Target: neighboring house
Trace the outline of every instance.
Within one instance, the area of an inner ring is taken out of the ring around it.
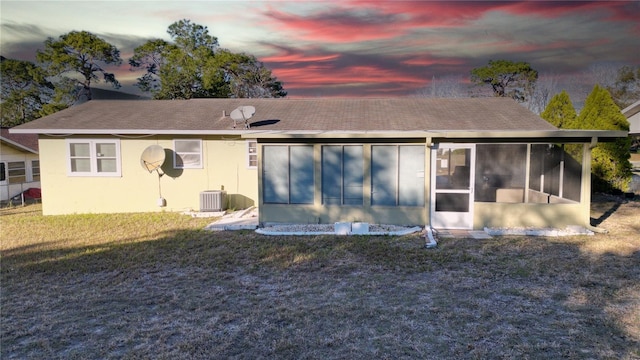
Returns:
[[[534,227],[589,226],[591,148],[599,143],[628,135],[623,131],[583,130],[559,130],[512,100],[504,98],[437,99],[416,98],[383,99],[197,99],[181,101],[91,101],[12,129],[15,133],[39,134],[44,214],[197,210],[203,207],[203,191],[225,189],[229,208],[259,207],[259,223],[327,223],[353,221],[407,225],[431,225],[437,228]],[[167,156],[159,176],[140,167],[140,155],[151,145],[161,145]],[[253,106],[257,110],[247,124],[236,124],[228,115],[239,106]]]
[[[629,135],[636,136],[640,136],[640,100],[622,110],[622,112],[626,117],[629,121],[630,125]]]
[[[31,188],[40,189],[40,169],[38,151],[38,134],[11,134],[7,128],[0,128],[0,201],[6,202],[12,198],[20,195],[25,191]]]

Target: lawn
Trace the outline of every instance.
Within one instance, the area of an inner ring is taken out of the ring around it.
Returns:
[[[436,249],[424,249],[424,239],[416,235],[397,237],[268,237],[249,232],[207,232],[201,229],[210,221],[170,213],[54,216],[42,217],[39,205],[0,210],[1,262],[1,328],[0,359],[134,359],[138,358],[171,359],[412,359],[416,358],[613,359],[640,359],[640,202],[604,197],[593,205],[594,222],[611,232],[592,236],[553,238],[527,237],[503,237],[488,239],[442,239]]]

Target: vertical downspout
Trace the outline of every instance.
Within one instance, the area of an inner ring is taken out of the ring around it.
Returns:
[[[425,169],[424,179],[425,192],[424,190],[425,196],[426,222],[430,227],[431,221],[431,198],[434,194],[431,194],[431,175],[432,171],[431,166],[432,149],[433,145],[432,141],[432,137],[427,137],[425,142],[426,146],[425,151],[426,152],[425,159],[424,169]]]
[[[426,242],[425,243],[425,248],[433,248],[437,246],[437,243],[435,239],[431,225],[431,198],[433,194],[431,194],[431,175],[432,171],[431,167],[432,161],[431,159],[432,155],[432,149],[433,145],[431,137],[426,137],[426,146],[425,150],[426,152],[424,168],[425,170],[424,180],[425,186],[425,197],[426,219],[427,221],[425,227],[426,232],[425,237]]]
[[[258,219],[259,227],[263,227],[264,221],[264,215],[262,210],[264,202],[263,199],[264,194],[263,189],[263,176],[262,178],[263,168],[262,164],[263,158],[263,153],[262,149],[263,145],[258,139],[256,139],[257,169],[257,177],[258,193],[257,206],[259,210],[258,213]]]

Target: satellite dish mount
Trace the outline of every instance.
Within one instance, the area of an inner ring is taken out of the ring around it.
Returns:
[[[158,186],[159,196],[157,204],[161,207],[166,206],[166,202],[161,193],[161,187],[160,178],[165,174],[161,171],[161,167],[165,160],[165,153],[164,149],[159,145],[149,145],[143,152],[141,156],[140,161],[142,167],[150,173],[156,171],[158,175]]]

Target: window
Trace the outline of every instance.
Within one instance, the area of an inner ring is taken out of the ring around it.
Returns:
[[[121,176],[120,151],[120,144],[119,140],[109,140],[105,139],[95,140],[68,139],[67,141],[68,147],[68,173],[72,176]]]
[[[582,158],[582,144],[567,144],[563,145],[543,144],[478,144],[476,148],[476,172],[474,200],[480,202],[515,203],[544,203],[557,202],[561,199],[576,202],[580,201],[582,165],[575,158]]]
[[[6,180],[6,165],[4,162],[0,162],[0,182],[5,182]]]
[[[557,198],[565,199],[576,202],[580,202],[582,175],[582,165],[578,159],[582,159],[582,144],[576,144],[554,145],[552,144],[533,144],[531,147],[529,189],[534,192],[530,197],[530,202],[550,202]]]
[[[527,158],[527,144],[479,144],[476,146],[475,183],[474,200],[480,202],[497,202],[520,203],[524,202]]]
[[[425,148],[421,145],[373,145],[372,150],[371,169],[372,193],[371,200],[373,205],[396,206],[424,206],[424,190],[425,186],[424,179]]]
[[[253,169],[257,168],[257,163],[258,159],[257,152],[257,141],[255,140],[248,140],[247,143],[247,167]]]
[[[296,146],[278,145],[265,145],[263,148],[263,197],[265,203],[294,204],[312,204],[314,201],[314,169],[313,146],[295,145]]]
[[[363,157],[363,146],[352,146],[330,145],[328,146],[322,146],[322,200],[323,204],[353,205],[363,205],[363,180],[364,176]]]
[[[8,183],[11,184],[23,183],[26,182],[26,163],[22,161],[16,162],[8,162]]]
[[[32,181],[40,181],[40,168],[39,161],[37,160],[32,160]]]
[[[187,140],[174,140],[174,168],[178,169],[195,168],[202,168],[202,140],[198,139],[191,139]]]

